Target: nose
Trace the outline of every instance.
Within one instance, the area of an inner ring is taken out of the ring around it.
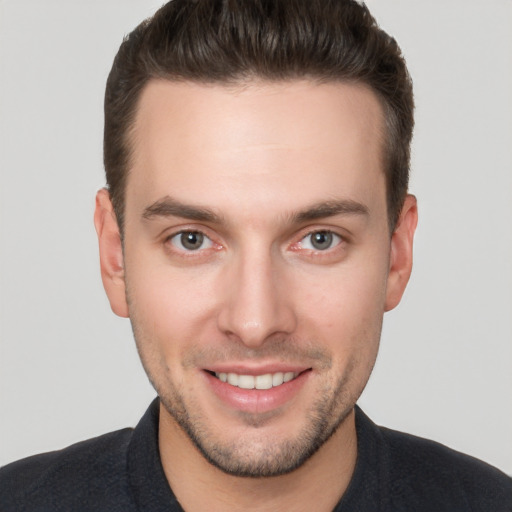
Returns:
[[[288,335],[294,331],[297,323],[291,299],[287,286],[286,272],[282,263],[272,261],[271,254],[263,254],[259,255],[253,254],[242,256],[232,261],[224,276],[224,281],[222,285],[224,298],[218,318],[218,327],[226,335],[242,343],[250,348],[257,348],[276,335]]]

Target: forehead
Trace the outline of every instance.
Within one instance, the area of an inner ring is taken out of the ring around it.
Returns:
[[[375,94],[365,86],[343,83],[318,84],[308,81],[272,82],[252,82],[231,86],[153,80],[142,91],[138,107],[133,134],[133,156],[127,187],[127,209],[132,202],[140,209],[168,194],[188,202],[210,204],[216,197],[227,209],[235,197],[250,198],[249,204],[263,208],[274,203],[290,209],[301,203],[329,199],[326,195],[357,196],[347,198],[361,201],[371,194],[384,195],[384,177],[382,169],[383,115],[381,106]]]

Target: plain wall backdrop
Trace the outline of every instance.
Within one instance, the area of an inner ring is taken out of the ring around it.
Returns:
[[[135,425],[154,395],[139,362],[128,321],[112,315],[101,285],[96,240],[92,222],[95,191],[104,185],[102,162],[103,91],[107,74],[122,37],[162,3],[154,0],[2,0],[0,8],[0,465],[37,452],[52,450],[118,428]],[[386,315],[379,359],[360,404],[375,422],[433,439],[485,460],[512,474],[512,35],[512,2],[508,0],[446,0],[439,2],[404,0],[374,0],[367,2],[382,27],[399,40],[415,83],[417,110],[411,189],[419,199],[420,222],[416,238],[415,266],[409,288],[399,308]]]

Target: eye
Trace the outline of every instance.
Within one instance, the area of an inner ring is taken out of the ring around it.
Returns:
[[[316,251],[325,251],[334,247],[338,245],[342,240],[340,236],[330,231],[318,231],[309,234],[302,239],[299,243],[301,248]]]
[[[169,239],[172,245],[178,249],[184,251],[196,251],[209,248],[213,246],[213,242],[205,235],[198,231],[184,231],[174,235]]]

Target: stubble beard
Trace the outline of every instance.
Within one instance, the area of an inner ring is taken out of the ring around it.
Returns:
[[[292,439],[278,440],[262,437],[258,442],[248,441],[243,437],[236,439],[220,440],[209,427],[207,419],[189,412],[201,410],[192,400],[187,405],[183,396],[174,385],[169,385],[164,389],[158,387],[150,375],[150,380],[155,388],[166,411],[185,433],[206,460],[225,473],[236,476],[257,478],[278,476],[292,472],[301,466],[309,459],[329,440],[351,412],[358,397],[348,396],[345,383],[351,378],[348,374],[339,380],[336,386],[318,392],[321,397],[307,414],[304,426]],[[259,414],[242,413],[241,418],[246,425],[256,430],[272,420],[273,413]]]
[[[169,369],[161,357],[151,352],[152,340],[148,339],[140,332],[132,315],[132,328],[141,360],[147,375],[168,414],[183,431],[207,461],[225,473],[236,476],[257,478],[278,476],[292,472],[301,466],[309,459],[328,441],[347,418],[367,383],[375,362],[375,358],[363,362],[357,358],[349,362],[343,374],[339,376],[336,382],[326,382],[323,387],[317,390],[317,400],[305,414],[304,425],[294,437],[286,439],[277,439],[263,435],[255,441],[243,436],[233,439],[223,439],[210,428],[208,419],[200,414],[201,408],[192,395],[186,400],[181,388],[172,381]],[[263,414],[240,413],[244,424],[255,431],[273,420],[273,415],[279,416],[280,411]],[[313,359],[320,361],[324,370],[332,365],[330,355],[311,348],[310,353]],[[268,352],[283,356],[283,360],[287,360],[286,354],[291,355],[286,347],[293,347],[297,345],[284,340]],[[362,343],[375,341],[375,357],[379,345],[380,328],[377,332],[373,332],[375,339],[366,332]],[[358,379],[357,372],[365,372],[363,378]],[[193,366],[189,360],[184,362],[184,366]],[[165,377],[158,373],[155,368],[160,368]]]

